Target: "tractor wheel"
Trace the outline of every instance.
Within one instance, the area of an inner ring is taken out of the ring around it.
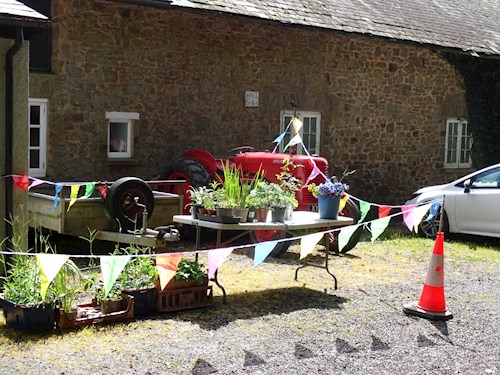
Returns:
[[[281,238],[281,232],[283,231],[277,230],[254,230],[250,232],[250,238],[253,243],[258,243],[268,241],[276,240]],[[274,249],[273,249],[269,255],[273,257],[280,257],[285,254],[291,243],[290,241],[285,241],[281,242],[278,242]]]
[[[184,214],[189,214],[189,208],[190,198],[187,192],[190,187],[197,187],[206,186],[210,183],[211,179],[210,175],[202,164],[196,160],[191,158],[181,157],[174,160],[167,168],[164,172],[160,174],[159,179],[164,180],[186,180],[186,182],[182,188],[183,194],[184,210]],[[174,192],[165,190],[167,192]]]
[[[134,198],[137,197],[139,203],[146,206],[147,212],[149,218],[153,214],[154,206],[154,199],[152,191],[148,185],[143,180],[133,177],[122,177],[112,184],[107,193],[105,200],[106,208],[114,222],[118,221],[122,230],[129,230],[138,229],[142,227],[143,208],[135,204]]]
[[[350,198],[346,203],[345,207],[339,214],[339,216],[344,216],[353,218],[354,224],[358,222],[361,216],[359,207],[357,203]],[[346,246],[342,249],[342,253],[346,253],[355,247],[359,240],[363,230],[361,225],[352,235],[349,241]],[[330,242],[329,251],[332,252],[338,253],[338,239],[339,231],[336,231],[329,234]]]

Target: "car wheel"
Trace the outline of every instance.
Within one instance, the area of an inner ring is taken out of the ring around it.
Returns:
[[[420,224],[418,228],[418,233],[422,236],[429,238],[436,238],[439,228],[441,213],[439,212],[432,218],[426,222],[425,218],[429,215],[429,210],[424,216],[424,218]],[[443,217],[443,224],[442,231],[447,234],[448,231],[448,221],[447,216],[445,211]]]

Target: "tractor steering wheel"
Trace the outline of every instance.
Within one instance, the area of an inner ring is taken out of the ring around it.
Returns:
[[[254,152],[256,151],[255,148],[254,148],[250,146],[239,146],[241,147],[234,148],[228,151],[227,155],[230,156],[235,156],[242,153],[249,152]]]

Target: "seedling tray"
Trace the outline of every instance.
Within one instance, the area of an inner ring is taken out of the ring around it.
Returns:
[[[155,302],[153,308],[156,312],[168,312],[184,310],[204,307],[211,306],[213,299],[213,295],[212,286],[203,286],[197,287],[157,291]]]
[[[241,217],[220,216],[213,215],[199,214],[198,215],[198,219],[201,220],[219,223],[228,224],[237,224],[241,222]]]
[[[107,324],[125,321],[134,318],[134,297],[126,294],[122,294],[122,310],[107,314],[103,314],[100,308],[92,303],[88,304],[82,304],[77,306],[78,314],[77,318],[74,320],[70,320],[62,313],[59,314],[57,325],[59,329],[66,330],[97,324]]]

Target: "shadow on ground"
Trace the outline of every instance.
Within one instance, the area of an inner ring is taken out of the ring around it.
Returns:
[[[274,289],[229,295],[227,297],[227,303],[223,304],[222,297],[215,297],[213,304],[210,308],[188,311],[183,311],[173,314],[169,314],[170,318],[175,320],[192,322],[198,324],[202,328],[208,330],[215,330],[237,320],[250,319],[270,315],[275,315],[286,314],[295,311],[309,309],[322,309],[326,310],[341,309],[348,299],[306,288],[292,287],[294,288]],[[165,319],[166,315],[161,315],[150,317],[150,319]]]

